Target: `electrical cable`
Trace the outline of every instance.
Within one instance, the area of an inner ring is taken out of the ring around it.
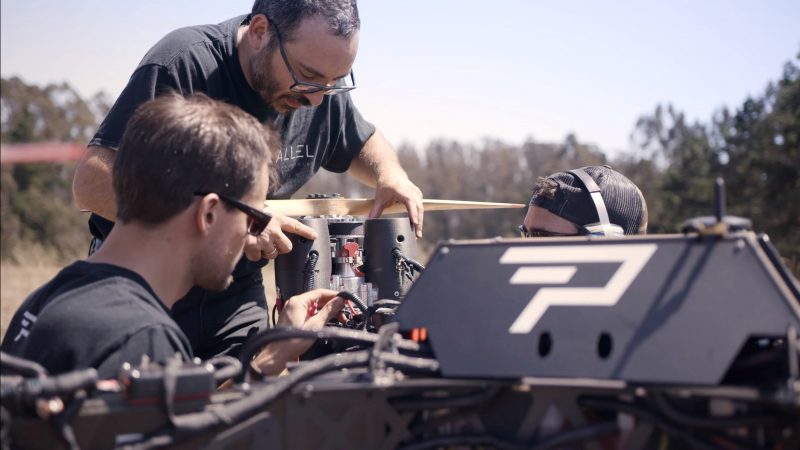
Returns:
[[[451,408],[461,408],[481,404],[493,399],[497,394],[499,389],[496,387],[487,387],[466,394],[453,396],[434,398],[396,398],[390,399],[390,403],[395,410],[402,411],[428,409]]]
[[[48,371],[42,366],[36,362],[17,357],[4,352],[0,352],[0,369],[5,375],[9,369],[13,373],[27,377],[34,376],[40,378],[44,378],[48,376]]]
[[[12,415],[4,406],[0,405],[0,449],[5,450],[10,450],[11,435]]]
[[[19,393],[25,401],[33,401],[38,398],[47,397],[71,397],[77,392],[83,390],[91,391],[94,390],[98,377],[96,369],[92,368],[88,368],[45,378],[32,378],[24,379],[18,389]]]
[[[487,434],[461,434],[457,435],[441,436],[431,438],[427,438],[418,442],[407,444],[397,448],[400,450],[421,450],[441,448],[441,447],[448,448],[452,446],[467,446],[471,447],[480,446],[488,446],[492,448],[507,450],[526,450],[531,448],[525,445],[500,439]]]
[[[659,410],[672,422],[679,426],[704,429],[733,428],[755,426],[765,426],[776,425],[776,417],[772,416],[759,416],[743,417],[721,418],[711,418],[695,417],[680,411],[676,408],[661,394],[653,393],[652,396]]]
[[[416,260],[411,258],[405,257],[404,257],[407,263],[409,263],[416,271],[421,273],[425,270],[425,266]]]
[[[243,366],[240,360],[229,355],[218,355],[206,361],[208,363],[215,367],[214,378],[217,382],[231,378],[232,378],[240,374]],[[222,366],[219,368],[216,366]]]
[[[380,299],[382,300],[377,300],[373,303],[372,307],[376,307],[389,306],[387,307],[393,306],[397,307],[398,306],[402,303],[401,301],[389,299]]]
[[[548,450],[618,432],[618,424],[614,421],[610,421],[565,431],[545,438],[537,442],[527,443],[515,442],[498,438],[488,434],[465,434],[427,438],[418,442],[399,447],[399,450],[420,450],[463,445],[473,446],[486,445],[496,448],[514,450]]]
[[[311,339],[329,339],[355,343],[367,346],[373,346],[378,340],[378,335],[364,331],[347,329],[335,327],[326,327],[317,331],[312,331],[286,327],[277,327],[262,332],[247,341],[242,348],[239,356],[240,360],[245,367],[249,367],[250,361],[262,348],[274,342],[290,339],[300,338]],[[423,353],[423,347],[415,342],[403,339],[396,339],[395,344],[398,350],[417,353]],[[245,381],[249,380],[249,370],[245,370]]]
[[[401,250],[396,247],[391,250],[392,255],[397,261],[402,262],[406,265],[409,266],[412,272],[415,271],[421,273],[425,270],[425,266],[416,260],[406,256],[402,254]]]
[[[655,414],[635,405],[627,403],[612,400],[583,397],[579,400],[579,404],[589,408],[604,409],[619,412],[624,412],[635,416],[644,421],[649,422],[669,435],[684,440],[697,449],[712,450],[716,450],[717,447],[699,439],[691,433],[680,428],[672,425]]]
[[[364,304],[359,296],[349,291],[341,291],[337,293],[338,297],[344,298],[351,301],[356,304],[362,312],[364,316],[361,327],[362,330],[366,330],[369,323],[371,319],[371,313],[368,307]]]
[[[319,252],[313,249],[308,255],[304,267],[303,272],[303,292],[307,292],[313,290],[316,285],[314,277],[314,271],[317,263],[319,259]]]
[[[330,371],[365,366],[370,361],[371,351],[358,351],[349,353],[328,355],[313,361],[308,362],[292,370],[287,376],[274,378],[265,386],[253,390],[245,397],[222,407],[211,410],[174,417],[172,425],[162,434],[152,436],[146,441],[131,447],[136,450],[144,450],[173,444],[185,438],[191,437],[219,426],[235,424],[256,413],[303,380]],[[396,354],[386,353],[384,362],[390,367],[411,367],[431,371],[438,370],[438,362]]]
[[[368,308],[363,302],[359,296],[349,291],[341,291],[337,293],[337,296],[351,301],[356,304],[362,312],[362,313],[366,314]]]

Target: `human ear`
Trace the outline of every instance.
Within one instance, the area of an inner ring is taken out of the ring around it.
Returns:
[[[210,233],[210,229],[216,221],[219,210],[221,206],[221,201],[216,194],[208,194],[199,200],[195,213],[195,221],[199,232],[203,235],[207,235]]]
[[[269,41],[270,35],[269,31],[270,24],[265,15],[261,14],[256,14],[251,19],[247,32],[250,44],[254,52],[260,51],[262,47],[266,46]]]

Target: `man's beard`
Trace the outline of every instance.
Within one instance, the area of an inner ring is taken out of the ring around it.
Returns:
[[[234,253],[229,249],[222,252],[216,251],[212,253],[203,253],[196,255],[193,259],[193,266],[192,270],[194,284],[203,289],[213,292],[220,292],[225,290],[232,284],[233,280],[232,273],[236,265],[242,256],[243,252]]]
[[[272,75],[274,72],[270,55],[275,49],[268,45],[250,59],[249,64],[252,86],[253,90],[255,90],[263,101],[273,110],[280,113],[288,112],[294,108],[286,103],[286,99],[290,98],[298,102],[303,106],[311,106],[309,101],[305,96],[290,91],[280,95],[280,87],[278,82]]]

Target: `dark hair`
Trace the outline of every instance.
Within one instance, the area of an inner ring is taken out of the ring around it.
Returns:
[[[590,166],[582,168],[598,185],[609,216],[610,222],[623,228],[625,234],[645,234],[648,221],[648,214],[646,202],[639,188],[625,176],[607,166]],[[596,208],[582,182],[569,172],[559,172],[538,180],[529,204],[541,207],[579,226],[591,224],[599,221]]]
[[[135,220],[153,224],[162,223],[187,208],[193,202],[195,191],[208,191],[239,199],[252,189],[260,170],[266,165],[271,166],[271,151],[274,146],[273,133],[254,118],[237,107],[214,100],[200,93],[187,99],[176,93],[169,93],[141,105],[127,124],[113,165],[113,186],[117,204],[117,219],[124,223]]]
[[[284,41],[291,40],[294,32],[302,20],[309,17],[319,16],[326,20],[330,33],[334,36],[349,38],[360,28],[360,22],[356,0],[256,0],[252,9],[252,14],[263,14],[276,25]]]

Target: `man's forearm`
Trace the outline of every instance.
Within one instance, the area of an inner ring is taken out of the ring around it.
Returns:
[[[371,187],[375,187],[380,179],[390,179],[394,177],[402,177],[407,178],[407,175],[400,164],[396,152],[378,129],[374,134],[369,138],[356,158],[352,161],[349,169],[349,173],[360,182]]]
[[[418,238],[422,238],[422,232],[424,208],[422,200],[423,196],[421,190],[411,182],[407,174],[400,164],[399,159],[396,152],[377,129],[370,139],[366,142],[358,156],[351,164],[349,173],[361,182],[376,189],[373,204],[369,214],[371,218],[379,217],[385,208],[394,203],[401,203],[405,205],[412,225]]]
[[[116,203],[112,183],[112,168],[116,152],[108,148],[96,146],[89,146],[77,167],[73,183],[73,195],[78,206],[82,209],[87,209],[113,222],[116,218]]]

